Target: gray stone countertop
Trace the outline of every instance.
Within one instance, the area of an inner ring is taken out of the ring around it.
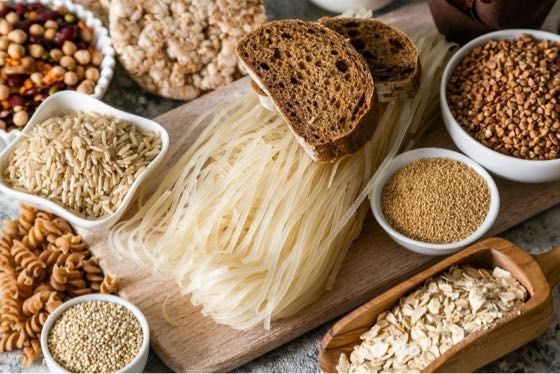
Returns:
[[[553,322],[544,335],[529,344],[483,368],[482,372],[560,372],[560,288],[553,291],[555,312]],[[319,342],[334,320],[239,368],[238,372],[318,372],[317,357]],[[147,117],[155,117],[181,104],[181,102],[159,98],[144,91],[128,77],[122,67],[118,66],[114,77],[104,101],[119,108]],[[532,253],[537,253],[548,250],[555,245],[560,245],[560,206],[557,206],[507,231],[503,236]],[[270,19],[289,18],[316,19],[329,13],[313,5],[307,0],[266,0],[267,13]],[[39,364],[29,369],[23,370],[15,353],[0,353],[0,372],[19,372],[23,371],[42,372],[46,371],[46,366]],[[14,217],[17,213],[17,205],[0,193],[0,220]],[[166,372],[170,371],[152,351],[145,372]],[[397,0],[380,12],[387,12],[414,0]]]

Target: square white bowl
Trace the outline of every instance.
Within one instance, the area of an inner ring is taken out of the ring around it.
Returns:
[[[77,227],[93,231],[109,228],[115,224],[122,215],[132,200],[136,191],[141,184],[162,162],[169,147],[169,137],[167,131],[159,124],[151,120],[116,109],[90,96],[74,91],[62,91],[48,97],[37,109],[22,132],[21,136],[9,145],[0,155],[0,190],[16,200],[53,213],[65,219]],[[119,207],[113,214],[95,219],[84,218],[68,210],[59,203],[51,201],[46,198],[13,189],[4,181],[4,172],[8,164],[11,153],[21,142],[26,135],[38,124],[42,123],[50,117],[65,112],[78,112],[78,111],[102,114],[128,121],[138,128],[156,132],[161,138],[161,150],[157,157],[152,161],[133,183],[130,187]]]

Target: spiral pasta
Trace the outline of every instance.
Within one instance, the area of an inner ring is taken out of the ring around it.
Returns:
[[[16,280],[16,284],[18,293],[21,297],[30,297],[33,293],[34,280],[33,275],[29,273],[27,269],[25,269],[19,273]]]
[[[0,276],[0,287],[3,292],[3,298],[17,298],[19,295],[19,293],[16,280],[13,273],[2,273]]]
[[[0,352],[7,352],[12,351],[16,349],[22,349],[30,344],[28,338],[24,329],[20,329],[9,333],[3,333],[0,342]]]
[[[114,293],[117,292],[118,288],[118,280],[108,275],[106,275],[102,282],[100,286],[100,292],[106,294]]]
[[[0,245],[0,286],[2,290],[2,298],[0,302],[0,351],[10,351],[23,348],[20,358],[26,367],[40,356],[40,343],[38,339],[45,321],[54,310],[65,301],[73,297],[99,291],[116,292],[118,284],[116,280],[109,278],[105,282],[105,277],[97,259],[93,257],[88,247],[65,220],[50,213],[41,211],[26,205],[22,205],[20,215],[14,220],[4,222],[1,232]]]
[[[38,339],[31,340],[29,345],[23,348],[23,352],[21,353],[20,358],[25,368],[28,368],[32,363],[38,359],[41,353],[40,343]]]
[[[19,240],[14,240],[11,250],[12,255],[16,263],[22,264],[20,265],[29,271],[36,278],[40,276],[46,267],[46,265],[27,247]]]
[[[47,290],[41,290],[43,291],[36,292],[29,298],[24,301],[22,307],[23,314],[26,316],[30,316],[38,313],[43,307],[47,301],[49,297],[51,292]]]
[[[50,278],[50,284],[53,289],[57,291],[63,291],[66,289],[67,275],[67,269],[58,265],[59,264],[55,264],[53,267],[52,272]]]
[[[46,321],[48,317],[48,312],[38,312],[29,317],[25,323],[25,330],[28,337],[39,337],[43,326]]]
[[[20,214],[17,219],[19,231],[22,236],[26,234],[30,230],[34,223],[37,211],[36,209],[28,205],[22,204],[20,208]]]

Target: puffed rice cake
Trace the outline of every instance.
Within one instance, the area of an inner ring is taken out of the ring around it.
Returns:
[[[164,97],[183,100],[189,100],[198,96],[203,92],[212,90],[233,81],[242,75],[235,53],[235,48],[239,38],[258,24],[265,22],[264,4],[262,0],[111,0],[110,15],[110,33],[114,47],[122,64],[139,84],[149,91]]]
[[[88,10],[89,10],[97,17],[102,21],[105,26],[108,26],[108,15],[110,3],[110,0],[74,0],[75,3],[81,5]]]

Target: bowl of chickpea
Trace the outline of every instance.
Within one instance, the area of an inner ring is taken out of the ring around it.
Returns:
[[[29,120],[37,107],[50,95],[63,90],[74,90],[100,99],[106,91],[112,78],[115,63],[114,52],[108,32],[100,20],[89,11],[68,0],[15,0],[0,3],[0,151],[18,136]]]

